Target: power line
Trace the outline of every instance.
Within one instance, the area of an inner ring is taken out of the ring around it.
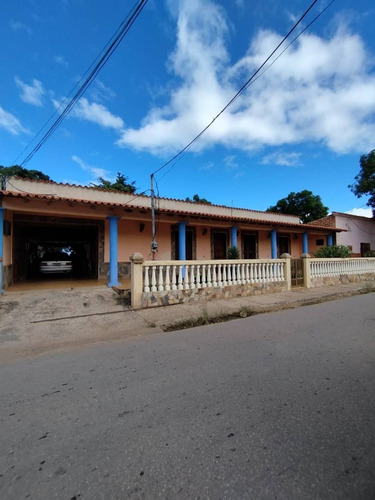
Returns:
[[[314,0],[277,46],[252,75],[242,86],[233,97],[219,112],[204,129],[201,130],[187,145],[155,171],[151,174],[154,175],[170,164],[179,157],[193,145],[211,126],[238,98],[247,88],[250,85],[272,57],[288,38],[307,15],[317,2],[319,0]],[[309,26],[332,4],[334,0],[309,24]]]
[[[128,32],[145,6],[148,0],[139,0],[121,24],[110,41],[102,51],[105,51],[99,60],[84,82],[79,88],[62,112],[31,152],[26,157],[22,162],[20,166],[25,166],[31,159],[34,155],[48,139],[58,127],[63,120],[69,113],[79,99],[91,84],[99,72],[103,68]],[[66,99],[60,104],[59,109],[66,100]],[[47,123],[51,120],[51,116]],[[73,92],[71,91],[69,95]]]

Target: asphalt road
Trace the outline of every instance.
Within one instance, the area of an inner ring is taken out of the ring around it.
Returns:
[[[267,499],[375,499],[375,294],[369,294],[342,300],[182,331],[142,337],[76,351],[21,361],[0,367],[1,420],[0,499],[154,499],[158,498]]]

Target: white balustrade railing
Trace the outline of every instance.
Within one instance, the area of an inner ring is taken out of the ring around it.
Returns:
[[[146,261],[142,264],[143,276],[143,292],[197,289],[215,287],[223,288],[227,286],[248,284],[282,282],[286,280],[286,261],[282,259],[263,260],[231,260],[219,261],[215,260],[205,261]]]
[[[309,259],[310,269],[310,274],[311,278],[321,278],[345,275],[352,275],[357,274],[361,275],[369,273],[375,273],[375,258],[349,258],[347,259]]]

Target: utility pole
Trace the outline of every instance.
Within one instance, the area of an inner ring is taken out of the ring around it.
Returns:
[[[155,239],[155,197],[153,184],[154,182],[154,174],[151,174],[150,181],[151,179],[151,205],[152,227],[152,239],[151,246],[152,258],[154,261],[158,246],[158,245]]]

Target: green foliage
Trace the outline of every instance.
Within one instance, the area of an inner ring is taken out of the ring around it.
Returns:
[[[307,190],[305,190],[296,193],[291,191],[287,197],[280,200],[273,206],[270,207],[265,211],[272,212],[299,216],[302,222],[306,223],[325,217],[328,213],[328,207],[324,206],[320,197]]]
[[[41,180],[51,180],[49,176],[38,170],[30,170],[17,165],[8,167],[0,166],[0,178],[16,176],[21,178]]]
[[[114,191],[118,191],[127,193],[134,194],[136,190],[135,181],[128,183],[128,177],[118,171],[115,182],[109,181],[101,177],[98,178],[99,184],[94,183],[90,183],[91,186],[96,188]]]
[[[227,248],[226,256],[227,254],[227,259],[239,259],[240,257],[239,249],[235,246],[231,246]]]
[[[347,246],[341,245],[333,245],[335,246],[330,246],[322,247],[317,250],[314,255],[317,258],[347,258],[351,257],[352,252],[351,251]]]
[[[360,171],[355,178],[355,183],[348,186],[352,191],[358,198],[362,197],[364,195],[369,196],[369,201],[368,199],[367,205],[373,209],[373,214],[375,217],[375,149],[369,153],[360,157]]]
[[[184,200],[187,201],[211,205],[212,203],[206,199],[204,198],[199,198],[201,197],[197,194],[195,194],[192,199],[188,197]]]

